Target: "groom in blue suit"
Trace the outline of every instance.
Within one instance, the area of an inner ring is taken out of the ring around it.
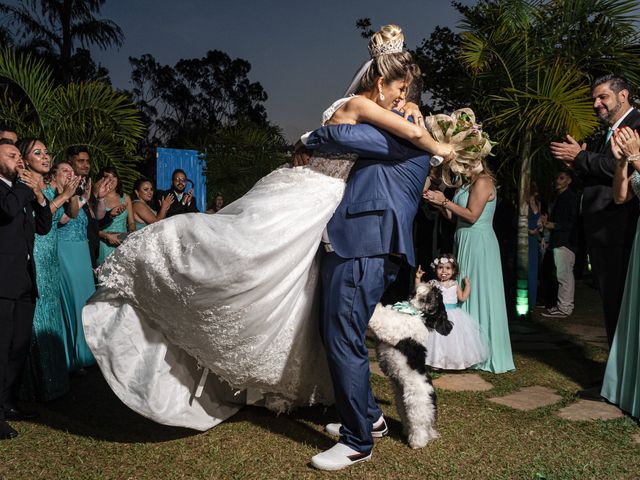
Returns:
[[[370,386],[368,353],[365,341],[365,332],[375,307],[386,289],[394,280],[403,261],[415,267],[412,233],[413,220],[416,214],[429,168],[429,156],[424,152],[416,149],[409,143],[368,124],[326,126],[314,131],[303,139],[307,149],[324,153],[356,153],[359,157],[350,173],[342,201],[328,224],[323,246],[325,253],[321,268],[323,295],[321,330],[335,393],[336,406],[341,424],[329,424],[327,431],[340,434],[340,440],[334,447],[313,457],[312,465],[325,470],[337,470],[370,458],[373,445],[372,431],[378,438],[388,432],[381,410],[376,403]]]

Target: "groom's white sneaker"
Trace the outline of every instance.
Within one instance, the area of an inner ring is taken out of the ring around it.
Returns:
[[[330,471],[343,469],[360,462],[371,460],[371,452],[367,453],[361,453],[341,443],[338,443],[331,448],[312,457],[311,464],[317,469]]]
[[[372,438],[381,438],[387,435],[389,431],[385,420],[382,415],[374,424],[372,430]],[[340,436],[341,423],[330,423],[325,426],[325,431],[329,434],[333,436]]]

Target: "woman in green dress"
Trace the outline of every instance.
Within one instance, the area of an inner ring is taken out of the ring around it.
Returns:
[[[36,304],[33,323],[30,350],[25,370],[23,395],[28,398],[48,401],[59,397],[69,390],[68,371],[66,361],[67,338],[60,298],[60,272],[57,251],[57,225],[64,212],[65,203],[70,202],[67,212],[71,215],[77,215],[79,206],[74,194],[81,179],[73,175],[73,171],[67,163],[55,167],[59,170],[66,168],[72,173],[63,177],[57,182],[49,176],[52,164],[47,148],[42,141],[31,138],[21,140],[16,144],[24,160],[26,168],[40,175],[42,192],[48,200],[52,215],[52,227],[47,235],[35,235],[34,254],[37,276],[36,280],[39,294]]]
[[[640,238],[640,222],[638,222],[628,268],[624,292],[617,326],[607,363],[601,395],[610,402],[616,404],[624,411],[636,418],[640,418]],[[611,143],[613,152],[617,162],[613,183],[614,201],[620,204],[631,200],[635,197],[640,198],[640,139],[637,132],[631,131],[627,126],[616,131]],[[632,166],[633,173],[629,176],[629,166]]]
[[[122,242],[128,233],[136,231],[131,200],[129,196],[123,192],[123,187],[115,167],[105,167],[100,170],[96,179],[97,182],[104,178],[117,180],[115,190],[113,190],[105,196],[107,215],[111,215],[113,220],[108,226],[99,232],[100,239],[99,254],[97,262],[100,266],[104,261]]]
[[[73,218],[63,215],[58,226],[58,257],[60,265],[60,278],[61,300],[64,316],[67,340],[66,357],[68,371],[83,371],[84,368],[95,364],[95,360],[86,342],[82,322],[82,310],[88,300],[95,292],[95,286],[87,232],[89,220],[87,215],[92,215],[91,210],[85,206],[89,199],[91,191],[91,183],[89,178],[82,196],[77,197],[83,206],[78,212],[77,217]],[[56,179],[64,173],[58,170]]]
[[[151,208],[150,203],[153,198],[154,190],[152,182],[146,178],[142,177],[137,180],[134,184],[134,192],[135,199],[132,203],[132,206],[136,230],[140,230],[150,224],[166,218],[166,215],[170,206],[174,200],[174,196],[169,194],[162,198],[160,202],[160,210],[157,212]]]
[[[493,178],[483,156],[475,163],[470,163],[463,175],[463,183],[454,196],[453,201],[449,201],[441,191],[427,191],[423,197],[432,204],[438,206],[448,218],[457,217],[457,223],[454,241],[454,253],[457,257],[460,268],[460,276],[473,279],[469,299],[461,306],[470,316],[478,321],[487,346],[488,356],[485,361],[473,367],[495,373],[502,373],[515,369],[510,342],[499,247],[492,223],[496,205],[496,190]]]

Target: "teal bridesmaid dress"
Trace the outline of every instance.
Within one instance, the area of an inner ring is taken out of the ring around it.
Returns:
[[[57,224],[65,211],[61,208],[55,212],[51,230],[44,236],[36,235],[33,254],[36,266],[36,279],[39,295],[36,304],[33,322],[30,350],[27,359],[22,393],[26,398],[47,401],[60,397],[69,390],[69,378],[66,358],[67,338],[60,296],[60,271],[57,252],[58,231]],[[48,185],[42,192],[49,201],[55,198],[56,190]]]
[[[80,209],[78,216],[58,228],[58,256],[60,264],[61,282],[61,296],[67,334],[67,365],[70,371],[75,371],[95,364],[95,360],[86,342],[82,322],[82,310],[87,301],[95,292],[95,287],[87,233],[88,218],[84,209]]]
[[[144,222],[144,219],[142,223],[141,222],[135,221],[136,229],[136,231],[140,230],[144,228],[149,225],[148,223]],[[137,199],[133,201],[134,204],[138,202],[143,202],[143,200]],[[150,210],[156,215],[157,215],[157,212],[156,211],[149,207]]]
[[[633,417],[640,418],[640,271],[640,222],[638,222],[630,259],[622,302],[617,326],[607,364],[601,395],[609,401],[617,405]],[[636,195],[640,198],[640,174],[635,171],[630,180],[631,186]]]
[[[127,233],[128,229],[127,228],[128,210],[126,209],[115,217],[111,223],[101,231],[107,232],[120,233]],[[101,239],[99,246],[99,255],[96,264],[101,265],[108,256],[117,248],[107,243]],[[120,204],[124,204],[126,200],[125,194],[120,199]],[[107,209],[107,215],[108,213],[113,209]]]
[[[478,321],[487,346],[488,359],[473,367],[495,373],[501,373],[515,369],[510,342],[499,247],[492,224],[496,206],[496,199],[486,203],[482,213],[474,225],[458,217],[454,244],[455,254],[460,267],[459,281],[468,276],[471,283],[471,292],[469,298],[462,305],[462,309]],[[465,186],[458,190],[453,200],[459,206],[466,207],[469,199],[469,187]]]

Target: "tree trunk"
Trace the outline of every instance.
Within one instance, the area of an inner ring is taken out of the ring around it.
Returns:
[[[518,211],[517,272],[517,288],[516,309],[518,315],[525,315],[529,312],[528,297],[528,201],[530,188],[531,170],[531,151],[532,131],[527,131],[524,138],[521,155],[521,160],[519,184]]]

